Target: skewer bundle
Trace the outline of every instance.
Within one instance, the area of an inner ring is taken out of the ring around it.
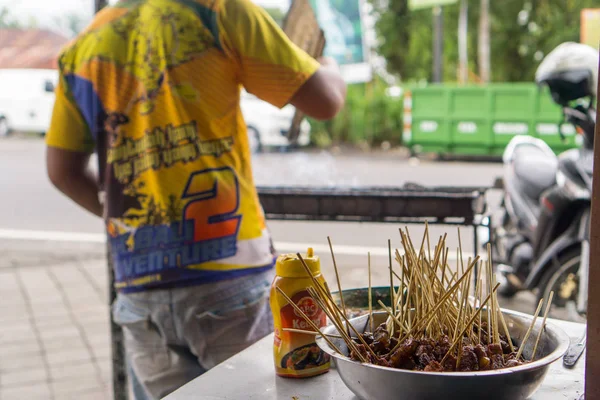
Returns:
[[[452,370],[462,370],[461,358],[472,357],[468,349],[493,347],[500,350],[500,357],[504,352],[504,364],[510,355],[513,364],[504,365],[502,360],[492,369],[523,363],[522,354],[523,346],[528,340],[541,309],[541,301],[532,323],[519,348],[512,341],[508,327],[500,310],[496,292],[499,286],[492,271],[491,248],[488,244],[487,262],[483,262],[479,256],[465,261],[462,256],[462,246],[459,233],[459,247],[457,251],[457,264],[453,273],[448,261],[450,251],[446,244],[446,235],[440,237],[432,252],[429,237],[429,230],[426,224],[425,233],[418,247],[414,246],[408,230],[399,230],[403,252],[396,250],[392,252],[391,241],[388,241],[389,254],[390,306],[378,302],[387,315],[386,321],[378,327],[374,327],[371,299],[371,266],[369,254],[369,333],[359,332],[348,322],[337,266],[333,257],[337,282],[342,308],[338,307],[326,284],[322,285],[312,275],[300,254],[298,256],[312,280],[313,286],[307,289],[316,302],[324,311],[349,349],[351,357],[361,362],[403,368],[390,364],[396,354],[404,352],[408,342],[414,349],[415,343],[433,346],[437,343],[445,343],[441,348],[443,352],[431,365],[440,370],[449,370],[448,363],[452,364]],[[333,349],[342,354],[339,348],[314,325],[315,333],[320,333]],[[535,340],[534,357],[543,327]],[[544,326],[551,302],[551,297],[544,315]],[[297,308],[298,312],[310,323],[309,318]],[[479,272],[475,283],[472,275],[475,271]],[[329,240],[330,248],[333,256],[333,246]],[[293,306],[293,302],[280,291]]]

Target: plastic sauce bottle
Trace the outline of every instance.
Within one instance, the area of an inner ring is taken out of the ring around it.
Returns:
[[[307,287],[313,287],[313,283],[296,254],[288,254],[278,256],[276,267],[276,276],[271,287],[270,303],[274,321],[274,345],[273,350],[276,374],[283,377],[300,378],[315,376],[327,372],[330,367],[330,357],[319,348],[315,341],[315,335],[285,331],[284,328],[290,328],[299,330],[314,331],[301,314],[297,312],[277,290],[279,288],[320,328],[326,326],[326,315],[320,308],[307,291]],[[320,258],[313,254],[313,249],[309,248],[306,255],[301,256],[319,283],[325,282],[320,270]]]

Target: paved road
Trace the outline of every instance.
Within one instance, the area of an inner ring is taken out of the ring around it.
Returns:
[[[0,250],[5,255],[0,261],[0,266],[33,265],[75,260],[98,259],[104,257],[104,246],[101,241],[103,227],[98,219],[74,206],[51,186],[45,174],[43,141],[34,138],[20,139],[0,140]],[[401,186],[407,182],[414,182],[428,186],[488,186],[501,172],[501,165],[497,163],[436,162],[410,160],[392,152],[374,155],[340,154],[335,156],[325,152],[298,153],[275,153],[255,155],[253,160],[255,178],[258,185],[319,186]],[[386,248],[388,239],[392,239],[394,246],[399,247],[400,243],[397,224],[286,222],[271,221],[269,225],[280,252],[302,251],[306,245],[313,245],[322,256],[325,274],[328,279],[333,279],[333,270],[327,248],[327,235],[332,238],[338,263],[343,271],[342,282],[344,287],[367,285],[367,251],[373,251],[374,285],[384,284],[388,281]],[[456,226],[436,226],[431,229],[432,241],[447,232],[450,238],[448,244],[452,250],[458,247]],[[471,228],[462,228],[463,252],[473,254]],[[424,234],[422,226],[409,226],[414,242]],[[492,194],[489,200],[493,207],[497,203],[498,195]],[[23,240],[32,237],[37,240]]]
[[[400,186],[410,181],[429,186],[453,185],[462,186],[466,185],[481,186],[489,185],[501,171],[500,164],[416,162],[391,153],[372,156],[343,155],[333,156],[327,152],[298,153],[285,154],[263,154],[254,156],[254,172],[257,185],[317,186]],[[0,141],[0,194],[0,248],[22,248],[23,244],[11,240],[8,245],[7,238],[14,236],[12,231],[72,232],[77,233],[101,234],[103,227],[97,218],[74,206],[50,185],[44,171],[44,146],[40,139],[10,139]],[[398,241],[398,225],[342,223],[331,224],[272,221],[270,227],[281,251],[296,251],[294,243],[326,246],[326,236],[331,236],[335,244],[354,248],[349,251],[341,251],[339,256],[353,256],[346,261],[356,263],[357,253],[366,256],[365,248],[384,248],[389,238]],[[472,252],[472,235],[469,229],[464,228],[462,233],[466,252]],[[432,228],[432,237],[437,238],[446,231],[455,239],[455,227]],[[98,247],[80,243],[75,247],[79,252],[87,252]],[[411,233],[415,236],[422,235],[422,227],[411,227]],[[448,245],[454,249],[459,244],[453,238]],[[69,248],[68,243],[61,243],[59,248]],[[38,248],[43,248],[45,244],[38,244]],[[51,248],[57,244],[52,241]]]

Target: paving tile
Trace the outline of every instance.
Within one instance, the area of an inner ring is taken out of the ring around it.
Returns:
[[[18,335],[10,335],[0,336],[0,347],[3,347],[7,345],[18,345],[24,343],[33,342],[38,341],[34,331],[24,331]]]
[[[65,306],[62,295],[58,292],[54,293],[45,293],[42,295],[36,296],[29,299],[31,306],[34,310],[41,309],[61,308]]]
[[[10,339],[17,339],[24,336],[29,336],[32,332],[35,336],[35,331],[29,322],[21,324],[8,324],[4,326],[0,329],[0,341],[3,339],[9,340]]]
[[[94,314],[105,313],[109,313],[110,311],[108,304],[103,304],[97,301],[93,302],[84,302],[70,305],[70,308],[73,314],[77,316],[82,316]]]
[[[38,308],[33,310],[33,315],[34,319],[38,319],[57,318],[55,317],[62,318],[69,317],[69,310],[63,306],[59,308],[48,308],[44,309],[42,308]]]
[[[21,304],[10,304],[5,305],[0,303],[0,316],[29,316],[29,310],[25,303]]]
[[[0,274],[0,293],[3,293],[6,289],[6,291],[10,290],[14,288],[18,288],[19,284],[16,275],[14,271],[1,271]]]
[[[26,306],[26,300],[23,296],[19,288],[16,288],[7,290],[0,289],[0,297],[2,300],[0,303],[1,308],[9,307],[13,307],[17,306],[24,307]]]
[[[98,373],[94,364],[90,362],[91,363],[85,363],[65,364],[61,365],[51,364],[50,367],[50,374],[53,381],[74,380],[80,378],[86,378],[91,379],[96,377]]]
[[[33,296],[37,293],[47,291],[51,291],[57,289],[53,281],[52,281],[45,268],[36,269],[19,269],[18,274],[20,275],[23,286],[28,294]]]
[[[112,342],[111,340],[110,333],[102,334],[103,333],[98,333],[93,335],[87,336],[87,340],[90,345],[92,348],[97,347],[105,347],[110,349],[111,347]]]
[[[43,342],[49,342],[58,339],[72,338],[76,338],[81,337],[80,331],[73,325],[71,324],[62,327],[62,328],[57,327],[42,329],[39,330],[40,337],[42,338]]]
[[[101,369],[100,372],[100,376],[104,384],[108,385],[108,384],[112,382],[113,377],[112,376],[112,368],[108,368],[106,369]]]
[[[2,388],[1,392],[1,400],[47,400],[51,398],[51,390],[49,385],[45,383],[38,383],[36,384],[29,384],[18,387],[10,388]]]
[[[55,329],[62,326],[68,326],[72,324],[72,317],[67,314],[61,316],[47,317],[39,317],[34,319],[34,323],[39,330],[50,330]]]
[[[87,349],[86,344],[81,336],[75,337],[64,337],[56,338],[51,340],[43,341],[43,346],[46,352],[51,353],[56,352],[67,351],[77,349]]]
[[[66,350],[50,352],[46,353],[46,358],[50,365],[61,365],[79,363],[92,363],[92,354],[90,354],[89,350],[85,348],[75,348]]]
[[[39,367],[15,371],[8,372],[0,374],[0,388],[10,388],[20,386],[24,386],[28,384],[42,383],[47,381],[49,377],[48,372],[44,367]]]
[[[86,327],[91,327],[93,326],[100,327],[104,326],[107,328],[110,321],[110,312],[108,307],[103,308],[85,312],[75,311],[74,310],[73,315],[78,322],[82,325]]]
[[[110,392],[105,388],[102,389],[88,390],[77,392],[70,394],[63,394],[61,398],[56,400],[113,400],[112,392]],[[133,397],[131,396],[128,398],[133,399]]]
[[[63,289],[67,290],[74,287],[80,287],[83,285],[89,284],[85,275],[74,266],[72,268],[56,267],[51,267],[50,270],[51,272],[60,283]]]
[[[69,396],[65,399],[72,400],[112,400],[112,393],[109,393],[107,389],[97,389],[99,390],[87,391],[79,392]]]
[[[21,324],[29,322],[31,319],[30,315],[28,313],[26,314],[21,313],[19,314],[13,314],[5,315],[0,313],[0,326],[4,326],[12,324]]]
[[[55,381],[51,383],[54,394],[57,399],[61,399],[65,396],[71,396],[82,392],[105,391],[105,387],[98,377],[94,377],[92,378],[80,378],[71,380]]]
[[[22,354],[31,355],[41,355],[42,350],[37,340],[33,341],[22,342],[15,344],[9,344],[0,345],[0,360],[5,359],[10,359],[11,356],[16,355]]]
[[[45,364],[41,354],[15,354],[7,360],[1,360],[0,365],[0,373],[4,374],[5,373],[27,369],[36,368],[42,368]]]
[[[110,345],[106,346],[100,346],[92,347],[92,353],[94,354],[94,358],[97,359],[104,359],[111,356],[112,352]]]
[[[86,338],[93,337],[106,337],[110,338],[110,333],[108,321],[107,323],[99,324],[98,323],[85,325],[81,324]]]

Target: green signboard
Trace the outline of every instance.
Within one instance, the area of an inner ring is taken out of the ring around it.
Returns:
[[[409,8],[412,10],[427,8],[452,4],[456,4],[458,0],[409,0]]]
[[[318,21],[325,34],[326,44],[324,55],[334,58],[340,65],[355,64],[360,64],[366,61],[364,44],[363,39],[363,31],[360,7],[361,3],[359,0],[309,0],[312,6]]]

